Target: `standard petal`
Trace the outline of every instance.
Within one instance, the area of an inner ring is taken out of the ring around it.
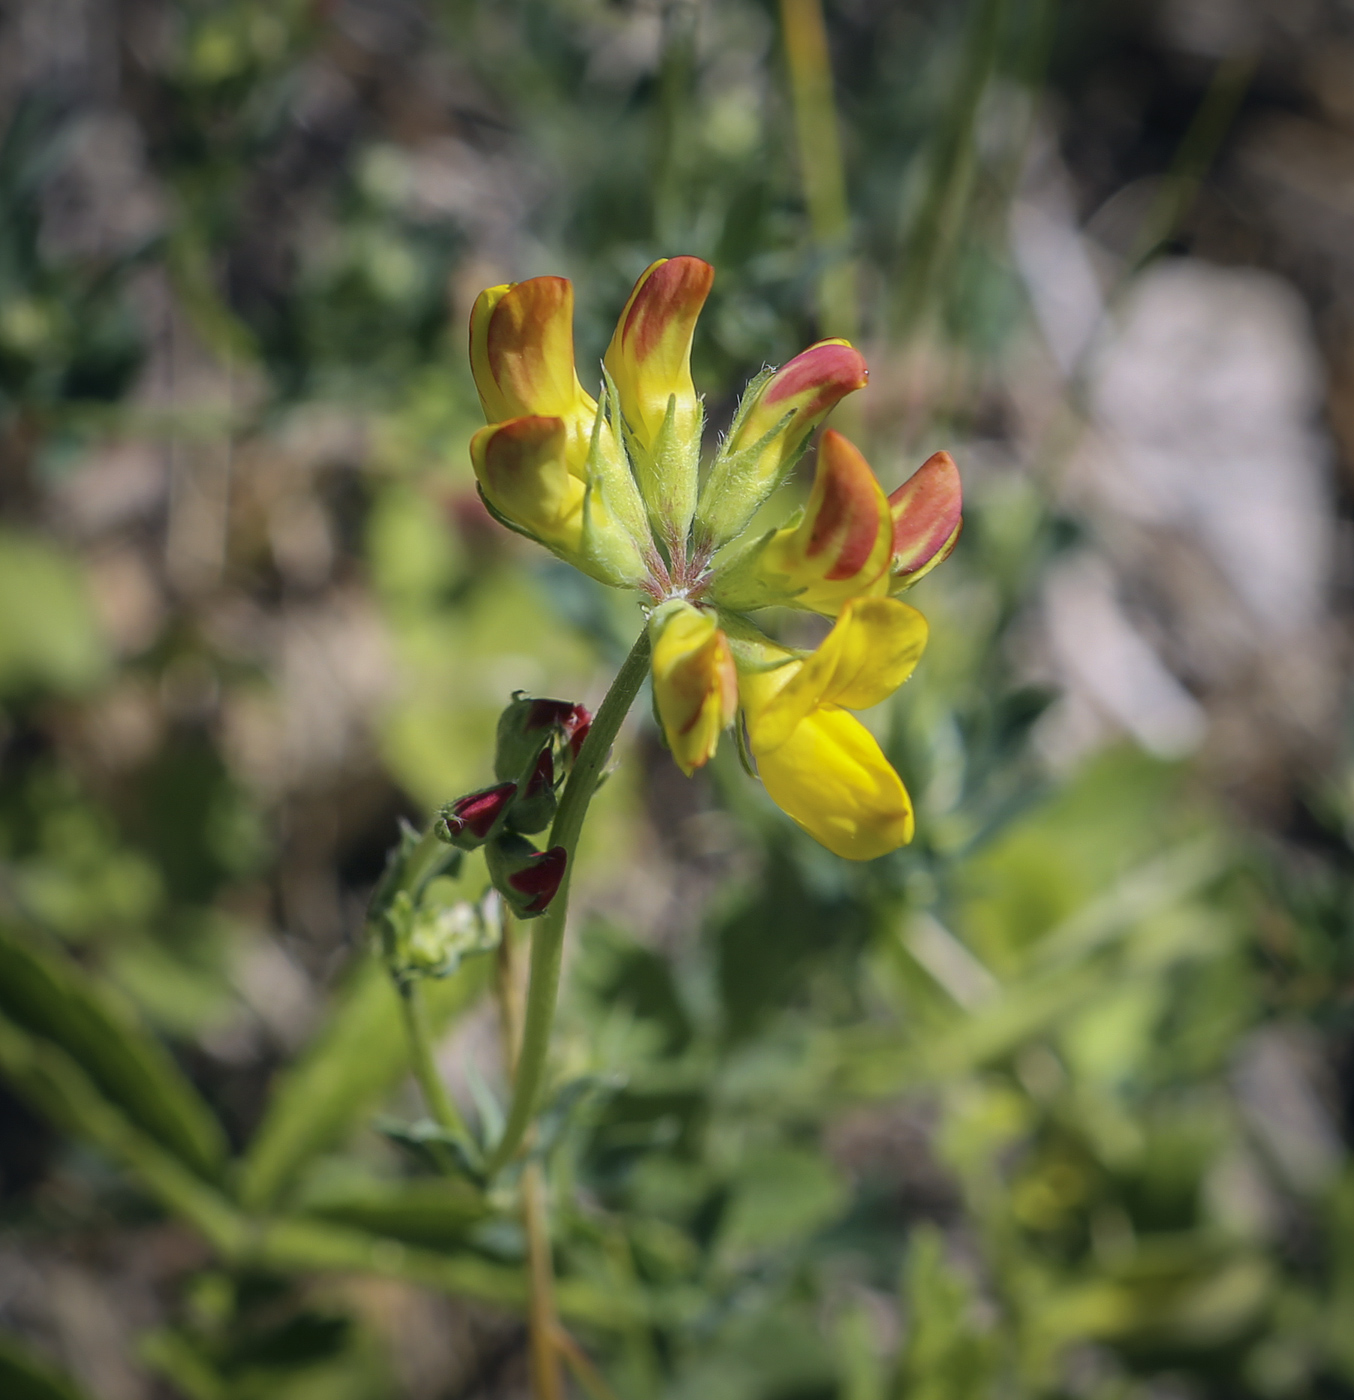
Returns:
[[[917,610],[892,598],[874,597],[848,601],[828,636],[758,708],[749,710],[749,731],[755,753],[768,752],[789,741],[799,725],[821,706],[839,706],[849,709],[866,709],[884,700],[911,675],[924,649],[929,631],[924,617]]]
[[[524,416],[481,429],[471,441],[471,455],[475,473],[488,504],[509,522],[564,555],[578,551],[582,535],[585,486],[569,472],[565,461],[566,427],[558,417]]]
[[[561,418],[568,432],[568,463],[573,474],[582,477],[596,414],[596,403],[577,381],[573,343],[573,288],[566,278],[544,276],[482,292],[472,311],[470,333],[472,370],[486,417],[491,423],[526,415]]]
[[[853,717],[842,709],[825,707],[802,719],[787,740],[766,754],[754,750],[760,776],[771,799],[817,841],[838,856],[852,860],[868,860],[887,853],[912,840],[914,826],[913,810],[907,791],[871,734]]]
[[[893,526],[892,557],[890,568],[892,592],[909,587],[947,557],[957,542],[962,525],[962,485],[956,464],[947,452],[939,451],[928,458],[912,477],[888,497]]]
[[[714,592],[722,605],[739,610],[785,603],[835,616],[846,599],[886,591],[893,530],[887,499],[864,456],[845,437],[829,429],[822,438],[811,495],[801,521],[762,538],[717,571]]]
[[[714,756],[721,732],[731,723],[737,708],[737,679],[728,638],[718,627],[713,616],[676,599],[655,611],[649,623],[653,641],[652,664],[655,704],[675,761],[688,776]]]
[[[675,395],[678,432],[687,429],[700,412],[690,371],[689,359],[695,325],[713,282],[714,268],[700,259],[684,256],[655,262],[639,278],[622,313],[603,361],[617,388],[622,412],[641,447],[652,449],[665,420],[670,399]]]
[[[792,467],[810,433],[843,396],[866,385],[869,373],[862,355],[843,339],[816,343],[751,388],[718,455],[701,496],[697,514],[698,531],[703,541],[714,547],[737,535]]]

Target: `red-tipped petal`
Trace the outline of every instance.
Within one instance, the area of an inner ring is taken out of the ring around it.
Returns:
[[[679,256],[655,264],[637,283],[621,322],[620,335],[624,352],[642,363],[659,354],[684,363],[696,321],[713,284],[714,270],[710,264],[692,256]]]
[[[563,878],[567,864],[567,855],[564,847],[558,846],[541,853],[520,869],[508,877],[508,884],[527,901],[520,907],[523,913],[536,914],[544,911],[555,897]]]
[[[912,477],[889,496],[889,505],[893,520],[892,573],[895,580],[908,580],[939,561],[954,547],[962,521],[962,485],[956,464],[947,452],[939,451],[928,458]]]
[[[847,394],[867,386],[869,370],[861,353],[844,341],[834,340],[816,343],[785,364],[763,385],[756,402],[741,422],[730,449],[735,450],[755,443],[789,414],[794,414],[785,430],[787,451],[792,453],[824,416]]]
[[[573,289],[567,278],[544,276],[517,283],[495,296],[499,289],[486,293],[482,310],[477,302],[478,318],[472,318],[472,365],[485,408],[492,421],[521,415],[572,416],[577,412],[581,392],[575,373],[572,333]]]
[[[516,783],[507,782],[460,798],[445,811],[444,818],[449,834],[454,837],[468,833],[481,841],[486,838],[513,799],[516,792]]]
[[[834,430],[825,431],[820,445],[818,469],[809,508],[810,529],[804,556],[821,564],[832,558],[821,577],[834,582],[855,577],[870,564],[880,534],[881,516],[879,505],[880,490],[871,467],[853,443]]]

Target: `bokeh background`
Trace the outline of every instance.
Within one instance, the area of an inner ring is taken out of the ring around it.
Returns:
[[[915,591],[934,639],[915,680],[869,719],[918,800],[918,841],[896,857],[849,868],[797,834],[726,754],[688,782],[637,712],[584,846],[548,1131],[565,1317],[615,1395],[745,1400],[982,1400],[996,1396],[1139,1400],[1354,1395],[1354,774],[1348,749],[1354,374],[1354,10],[1332,0],[312,0],[6,0],[0,7],[0,1290],[0,1391],[39,1400],[467,1400],[525,1394],[519,1227],[505,1202],[430,1176],[379,1125],[418,1116],[387,989],[363,955],[363,907],[399,824],[488,779],[493,718],[513,689],[597,702],[640,614],[493,525],[475,499],[465,445],[480,419],[463,352],[467,310],[481,286],[547,272],[573,277],[585,384],[633,279],[653,257],[690,252],[718,269],[694,358],[714,433],[751,375],[825,333],[851,336],[871,360],[871,387],[837,414],[891,490],[938,446],[953,452],[966,484],[966,529],[954,558]],[[251,1212],[349,1232],[248,1263],[215,1246],[142,1139]],[[503,1082],[494,1012],[470,963],[441,999],[444,1069],[467,1110],[491,1117]]]

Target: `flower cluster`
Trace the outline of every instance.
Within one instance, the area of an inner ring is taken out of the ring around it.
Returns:
[[[518,692],[499,717],[496,741],[495,784],[457,799],[441,810],[435,832],[446,843],[465,851],[483,847],[492,882],[518,915],[529,918],[544,913],[559,887],[566,867],[566,853],[561,846],[540,851],[527,837],[544,831],[554,819],[560,789],[588,733],[592,717],[583,706],[564,701],[528,697]]]
[[[713,268],[692,256],[655,262],[636,282],[604,357],[600,403],[584,390],[576,374],[572,334],[573,292],[565,278],[542,277],[481,292],[470,318],[470,362],[488,425],[474,436],[470,452],[482,496],[493,517],[607,585],[634,590],[647,598],[655,705],[675,761],[688,775],[713,757],[722,732],[740,718],[759,775],[773,800],[823,845],[847,859],[872,859],[912,839],[913,817],[908,792],[868,731],[849,713],[883,701],[910,675],[927,641],[926,620],[897,597],[951,552],[962,524],[958,471],[947,453],[935,453],[893,496],[886,496],[860,451],[831,429],[822,435],[806,508],[776,530],[749,531],[755,515],[789,473],[813,431],[845,395],[867,384],[863,357],[844,340],[825,340],[753,380],[702,481],[700,462],[704,411],[688,363],[694,327],[713,280]],[[771,606],[805,609],[836,619],[824,642],[811,654],[779,644],[747,616]]]

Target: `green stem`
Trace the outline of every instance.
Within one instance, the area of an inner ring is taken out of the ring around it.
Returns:
[[[398,985],[400,1005],[408,1042],[412,1069],[429,1113],[437,1124],[450,1133],[468,1142],[472,1140],[460,1113],[447,1090],[435,1062],[422,986],[419,981],[411,980]]]
[[[577,845],[586,814],[614,740],[649,670],[650,644],[647,629],[641,633],[621,667],[595,717],[581,751],[564,788],[550,834],[550,847],[563,846],[567,860],[561,885],[544,916],[533,923],[530,977],[513,1099],[504,1133],[487,1167],[491,1176],[514,1156],[531,1121],[544,1073],[557,996],[569,893]]]

